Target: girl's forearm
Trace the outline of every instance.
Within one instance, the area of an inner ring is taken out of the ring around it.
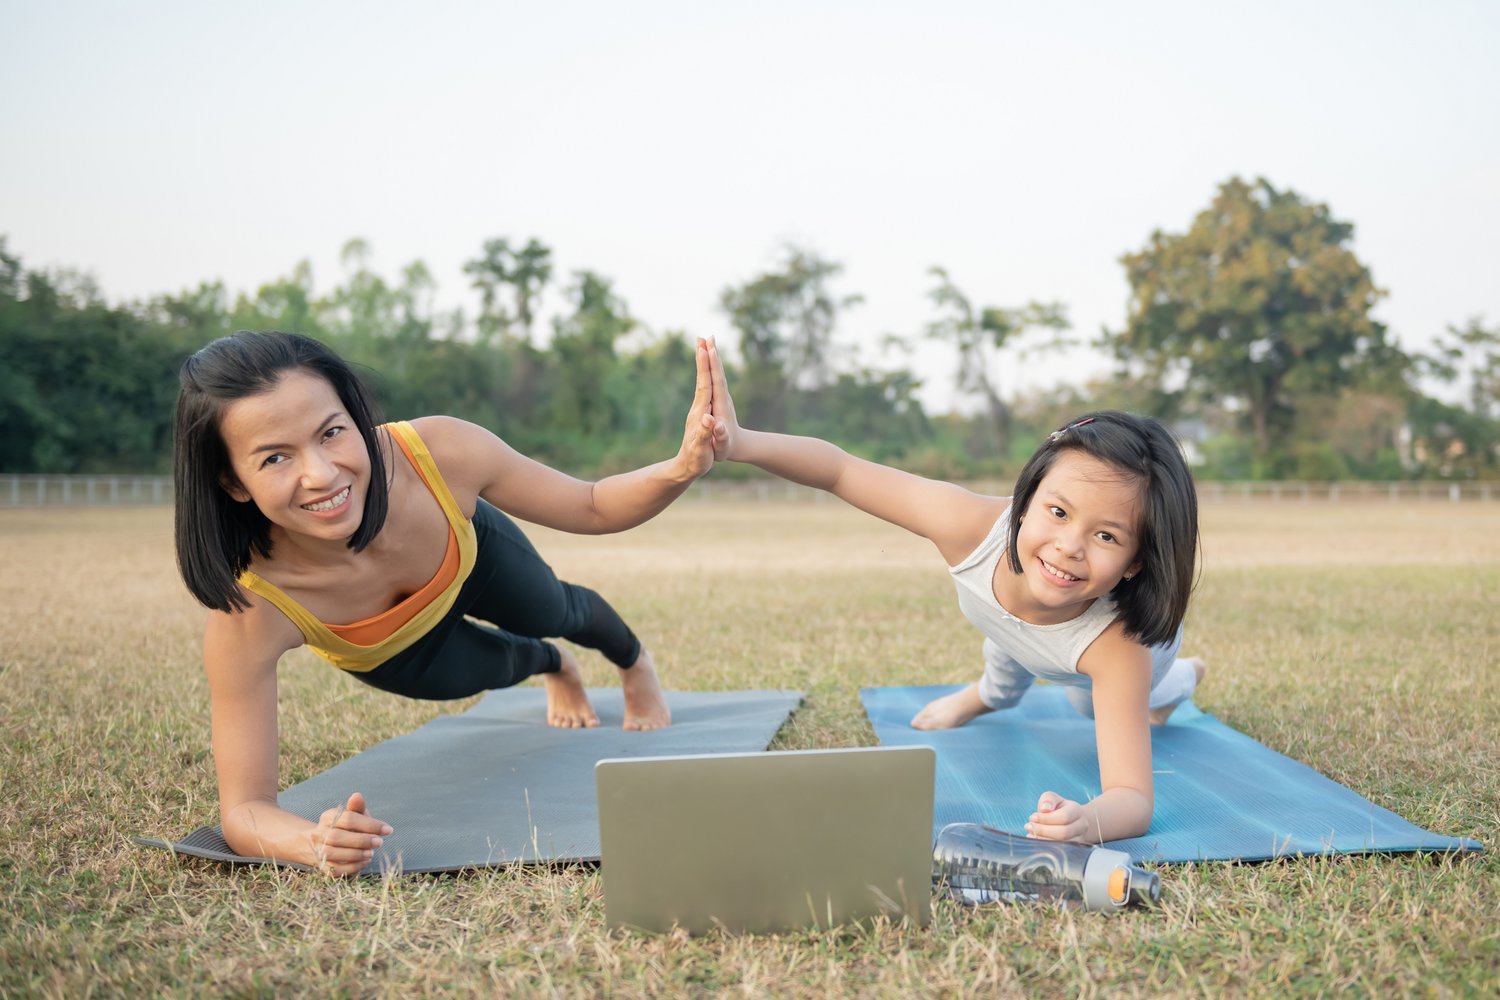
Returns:
[[[1122,786],[1108,789],[1084,805],[1087,832],[1081,839],[1087,843],[1098,843],[1141,836],[1148,831],[1153,812],[1152,798],[1136,789]]]

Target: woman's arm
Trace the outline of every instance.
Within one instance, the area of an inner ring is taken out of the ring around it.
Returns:
[[[832,493],[855,507],[931,540],[951,566],[967,556],[987,535],[1007,503],[1005,499],[981,495],[950,483],[928,479],[853,456],[839,447],[821,439],[749,430],[739,425],[716,344],[709,343],[708,352],[713,383],[714,449],[718,458],[752,464],[782,478]]]
[[[226,843],[240,855],[296,862],[339,875],[356,875],[368,862],[390,826],[365,814],[363,798],[357,791],[346,802],[334,805],[315,823],[278,808],[278,741],[276,665],[281,653],[302,643],[300,631],[257,597],[250,609],[236,614],[211,611],[205,631],[204,658],[210,691],[212,744],[219,787],[221,826]]]
[[[1101,795],[1081,805],[1051,791],[1043,793],[1025,831],[1037,838],[1096,843],[1144,835],[1149,828],[1154,808],[1150,731],[1147,707],[1151,675],[1150,653],[1145,647],[1125,637],[1123,622],[1116,621],[1080,656],[1079,671],[1091,677]]]
[[[574,478],[524,456],[490,432],[469,422],[447,417],[428,417],[413,421],[461,506],[470,507],[477,495],[512,515],[540,525],[576,533],[593,534],[621,531],[642,523],[661,512],[712,466],[714,460],[708,358],[704,341],[697,344],[697,385],[679,452],[673,458],[633,471],[590,482]]]

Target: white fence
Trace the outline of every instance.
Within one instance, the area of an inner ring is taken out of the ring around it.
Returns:
[[[1401,481],[1397,482],[1338,482],[1204,481],[1197,484],[1202,502],[1309,502],[1500,501],[1500,482]],[[169,505],[174,501],[171,476],[138,476],[86,475],[64,476],[0,474],[0,507]],[[761,500],[768,501],[827,499],[827,494],[778,480],[759,479],[751,480],[706,480],[692,487],[692,497],[701,501]],[[998,495],[1009,491],[1010,485],[992,481],[970,484],[980,491]]]
[[[139,505],[170,505],[173,501],[172,476],[74,475],[69,476],[4,474],[0,478],[0,507],[46,506]]]

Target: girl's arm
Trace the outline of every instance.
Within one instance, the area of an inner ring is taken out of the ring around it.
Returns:
[[[789,481],[828,491],[855,507],[931,540],[950,566],[958,563],[985,538],[1007,503],[1005,499],[981,495],[950,483],[928,479],[852,456],[834,444],[820,439],[749,430],[739,425],[715,343],[708,344],[708,352],[713,383],[714,449],[717,458],[750,463]]]
[[[1154,805],[1148,701],[1151,673],[1150,653],[1145,647],[1125,637],[1123,622],[1116,621],[1087,648],[1079,662],[1079,671],[1091,677],[1101,795],[1082,805],[1051,791],[1044,792],[1025,831],[1035,838],[1096,843],[1144,835],[1150,826]]]
[[[317,824],[277,807],[278,779],[277,664],[280,654],[303,643],[299,630],[256,596],[250,609],[236,614],[211,611],[205,633],[205,666],[210,690],[212,742],[219,785],[221,824],[225,841],[237,854],[299,863],[338,875],[358,874],[392,828],[365,813],[363,797],[357,792],[324,813]]]
[[[489,431],[468,422],[448,417],[426,417],[414,422],[460,505],[469,508],[477,495],[512,515],[543,526],[584,534],[616,532],[641,524],[662,511],[712,466],[714,460],[708,360],[703,340],[697,343],[697,385],[680,450],[674,458],[594,482],[574,478],[524,456]]]

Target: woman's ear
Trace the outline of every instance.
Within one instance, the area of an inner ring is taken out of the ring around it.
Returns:
[[[226,473],[220,477],[219,483],[222,489],[234,500],[241,503],[249,502],[251,497],[238,480]]]

